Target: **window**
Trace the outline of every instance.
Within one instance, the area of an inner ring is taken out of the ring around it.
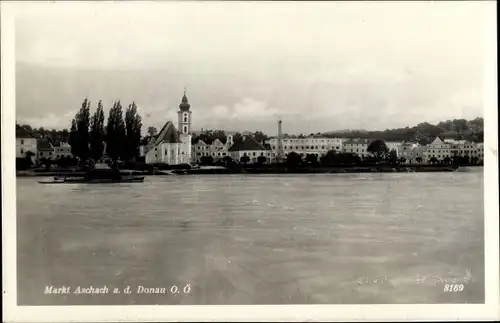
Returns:
[[[24,141],[25,140],[21,139],[21,145],[24,145]]]
[[[168,155],[168,152],[166,148],[165,151],[165,155]]]
[[[253,152],[253,156],[256,156],[256,154],[257,153]]]
[[[184,126],[184,133],[187,133],[187,126]]]
[[[184,122],[187,122],[187,117],[185,115],[184,119]]]
[[[22,147],[20,150],[21,155],[22,154],[24,153],[24,149]]]

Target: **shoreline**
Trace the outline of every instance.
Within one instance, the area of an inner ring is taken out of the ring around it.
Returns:
[[[159,171],[154,172],[148,171],[132,170],[132,175],[151,176],[191,175],[221,175],[244,174],[327,174],[358,173],[392,173],[435,172],[453,172],[470,171],[469,168],[482,167],[477,165],[456,166],[452,165],[400,165],[390,166],[386,165],[366,166],[358,166],[308,167],[288,168],[285,166],[267,166],[244,167],[234,168],[208,168],[179,170]],[[85,172],[70,170],[39,171],[31,170],[24,171],[16,171],[16,177],[43,177],[66,176],[83,176]]]

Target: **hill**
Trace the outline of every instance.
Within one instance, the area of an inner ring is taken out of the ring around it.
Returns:
[[[483,139],[484,118],[477,118],[472,120],[458,119],[443,121],[435,125],[425,122],[419,124],[410,128],[410,127],[391,129],[387,129],[383,131],[352,130],[334,131],[327,132],[322,134],[327,137],[362,138],[371,139],[381,139],[387,141],[409,141],[418,142],[422,144],[427,144],[437,136],[447,139],[467,140],[477,142],[483,142],[484,138]]]

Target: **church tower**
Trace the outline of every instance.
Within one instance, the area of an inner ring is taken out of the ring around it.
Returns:
[[[190,105],[187,98],[185,89],[184,94],[182,98],[179,106],[178,117],[178,130],[180,138],[182,142],[181,149],[181,163],[191,163],[191,140],[192,136],[191,131],[191,114]]]
[[[190,134],[191,132],[191,116],[190,105],[188,102],[187,95],[186,97],[186,92],[184,89],[184,94],[182,98],[181,104],[179,105],[178,118],[178,129],[181,134]]]

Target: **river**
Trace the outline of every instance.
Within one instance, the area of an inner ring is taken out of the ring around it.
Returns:
[[[289,304],[484,303],[484,238],[483,171],[477,168],[470,172],[438,173],[397,173],[290,175],[226,175],[150,176],[141,184],[96,184],[40,185],[35,178],[17,178],[17,227],[18,305],[49,305],[214,304]],[[45,294],[50,287],[70,287],[69,294]],[[103,294],[74,294],[78,287],[83,291],[104,291],[104,285],[110,291]],[[444,292],[445,284],[455,281],[461,291]]]

